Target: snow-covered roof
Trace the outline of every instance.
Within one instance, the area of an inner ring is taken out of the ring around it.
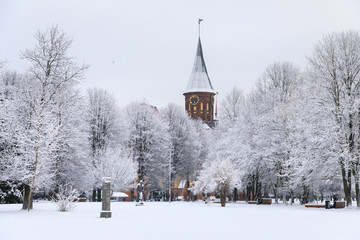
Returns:
[[[211,129],[208,124],[204,123],[202,125],[203,129],[208,130],[210,130]]]
[[[186,180],[181,180],[178,186],[178,188],[182,188],[180,189],[184,188],[186,184]]]
[[[209,92],[216,93],[213,88],[209,77],[207,71],[203,55],[200,37],[199,39],[195,60],[189,82],[188,83],[186,89],[183,93],[194,92]]]
[[[129,196],[125,193],[121,192],[113,192],[112,197],[124,197],[125,198]]]

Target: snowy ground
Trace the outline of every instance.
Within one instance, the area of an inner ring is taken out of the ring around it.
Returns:
[[[71,212],[57,212],[55,206],[48,202],[34,203],[34,210],[29,212],[20,210],[21,205],[17,204],[8,205],[0,204],[0,240],[7,240],[34,239],[41,240],[81,240],[122,239],[126,240],[139,239],[153,240],[174,239],[220,240],[225,239],[267,239],[276,240],[285,239],[289,240],[302,239],[360,239],[359,226],[360,211],[355,208],[349,209],[308,209],[303,206],[263,205],[249,205],[244,203],[228,204],[222,209],[219,204],[206,205],[200,202],[193,203],[181,202],[146,202],[144,207],[136,207],[135,203],[123,202],[111,202],[111,210],[113,215],[112,219],[100,219],[101,203],[77,203],[77,207]]]

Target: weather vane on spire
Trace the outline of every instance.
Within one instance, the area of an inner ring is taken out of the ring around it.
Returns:
[[[204,20],[199,18],[198,20],[199,28],[199,39],[200,37],[200,25],[201,21],[202,21]]]

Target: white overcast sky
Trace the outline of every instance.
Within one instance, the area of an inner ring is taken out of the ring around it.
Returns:
[[[306,67],[307,62],[306,57],[310,55],[315,44],[321,40],[324,35],[334,31],[353,30],[360,31],[360,0],[245,0],[221,0],[216,1],[208,0],[103,0],[99,1],[83,0],[0,0],[0,59],[6,60],[8,69],[24,72],[27,64],[20,57],[21,51],[33,47],[35,43],[33,35],[38,29],[43,30],[55,24],[74,40],[70,53],[78,62],[91,65],[81,86],[82,90],[95,86],[104,88],[115,95],[120,106],[124,106],[132,101],[145,99],[148,103],[162,108],[171,102],[184,106],[184,98],[183,94],[190,76],[197,46],[198,30],[197,19],[202,17],[201,36],[205,60],[211,81],[219,96],[224,96],[234,85],[249,93],[257,79],[268,65],[276,61],[290,61],[302,68]]]

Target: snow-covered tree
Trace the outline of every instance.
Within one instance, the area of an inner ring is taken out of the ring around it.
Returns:
[[[280,191],[285,195],[292,191],[289,187],[289,180],[292,169],[290,165],[291,147],[292,121],[294,118],[292,114],[292,97],[296,92],[299,80],[299,71],[293,64],[285,62],[273,63],[264,71],[263,75],[258,81],[255,88],[247,97],[243,97],[241,91],[235,88],[226,97],[221,106],[224,108],[225,113],[219,127],[213,132],[215,133],[212,150],[224,158],[229,158],[240,168],[244,170],[244,174],[241,179],[247,183],[247,192],[251,194],[255,198],[272,193],[277,197]]]
[[[15,99],[16,95],[16,86],[20,80],[21,76],[15,72],[11,72],[7,71],[0,76],[0,165],[1,177],[0,181],[6,181],[9,177],[6,171],[7,167],[11,160],[10,159],[13,152],[16,144],[13,136],[15,135],[13,131],[15,127],[16,119],[14,112],[16,103]]]
[[[88,170],[91,174],[91,178],[98,182],[102,180],[104,176],[110,177],[112,181],[111,180],[112,189],[117,189],[118,191],[126,189],[132,184],[136,176],[136,165],[128,152],[120,145],[115,148],[108,148],[102,153],[93,158],[93,162],[94,164],[90,165]]]
[[[30,65],[27,73],[20,85],[19,94],[22,104],[18,109],[18,115],[22,120],[23,131],[19,137],[19,143],[21,150],[19,156],[20,159],[18,168],[22,170],[22,177],[21,181],[25,184],[25,192],[23,209],[32,209],[32,195],[35,189],[52,186],[57,170],[59,159],[57,153],[59,150],[59,143],[67,140],[61,138],[61,131],[65,124],[60,118],[67,109],[63,109],[60,117],[59,114],[59,103],[58,101],[61,97],[65,102],[69,102],[72,97],[69,93],[78,81],[82,79],[87,66],[79,66],[72,57],[67,56],[67,52],[71,44],[71,40],[55,26],[43,32],[38,31],[35,37],[37,42],[34,49],[28,49],[22,53],[24,59],[28,61]]]
[[[0,74],[3,69],[4,69],[5,65],[5,61],[0,60]]]
[[[78,91],[72,88],[68,88],[67,91],[56,95],[54,99],[55,104],[54,113],[56,117],[56,123],[59,127],[54,141],[55,151],[55,165],[52,167],[56,170],[54,178],[55,184],[54,189],[57,193],[59,185],[63,185],[71,182],[75,187],[79,188],[84,186],[86,179],[84,178],[85,174],[84,162],[88,153],[87,137],[86,130],[84,104],[83,100]]]
[[[168,129],[170,137],[171,145],[170,165],[171,169],[171,178],[170,185],[175,178],[183,178],[187,180],[189,185],[190,180],[195,180],[195,175],[200,168],[203,160],[202,156],[201,156],[204,150],[202,145],[203,139],[201,131],[198,128],[197,121],[190,119],[188,115],[184,109],[174,104],[169,104],[166,108],[162,110],[162,117],[168,125]]]
[[[218,158],[213,161],[210,165],[201,170],[200,174],[194,186],[194,193],[207,193],[216,192],[220,194],[221,206],[225,208],[226,200],[226,196],[230,191],[232,189],[240,186],[240,180],[239,176],[241,171],[234,165],[230,159],[222,159]]]
[[[243,91],[236,87],[233,87],[230,91],[230,92],[226,94],[225,98],[221,101],[221,105],[219,117],[221,124],[230,127],[241,117],[243,110],[245,101],[245,97],[244,96]]]
[[[92,155],[95,156],[101,152],[109,147],[113,146],[117,137],[119,129],[117,125],[117,122],[119,118],[119,110],[116,103],[115,97],[104,89],[94,88],[87,91],[88,95],[87,106],[87,120],[90,127],[89,140],[90,140]]]
[[[129,104],[126,109],[128,124],[130,131],[128,144],[134,161],[138,164],[137,175],[138,179],[144,181],[147,188],[151,190],[157,190],[166,191],[168,184],[169,167],[171,150],[170,138],[167,125],[162,119],[160,114],[156,108],[146,103],[132,102],[134,103]]]
[[[19,181],[15,173],[16,165],[14,160],[19,152],[17,135],[21,129],[18,118],[16,115],[16,107],[18,106],[17,89],[21,80],[21,75],[15,72],[10,71],[6,71],[0,75],[0,194],[2,194],[4,198],[2,199],[9,199],[8,193],[10,188],[12,192],[18,192],[20,182]],[[13,198],[18,200],[18,197]],[[9,202],[10,200],[5,200]]]
[[[359,101],[360,91],[360,33],[352,31],[333,33],[325,36],[315,47],[313,54],[309,59],[311,67],[313,80],[317,82],[323,89],[326,94],[323,99],[318,99],[325,106],[324,110],[327,111],[333,122],[332,126],[335,126],[334,130],[336,134],[334,139],[339,147],[337,161],[339,165],[342,177],[343,187],[347,205],[351,205],[351,198],[352,178],[354,176],[357,205],[360,206],[359,191],[359,167],[360,145],[358,144],[360,131],[359,117],[360,109]]]
[[[87,111],[86,116],[90,154],[88,165],[88,170],[92,179],[88,180],[93,183],[93,201],[95,201],[97,192],[99,202],[101,199],[101,190],[102,178],[106,176],[99,176],[101,170],[106,163],[101,162],[108,160],[103,157],[114,149],[115,149],[119,143],[118,134],[119,136],[119,110],[116,103],[115,97],[103,89],[96,88],[87,90]]]

